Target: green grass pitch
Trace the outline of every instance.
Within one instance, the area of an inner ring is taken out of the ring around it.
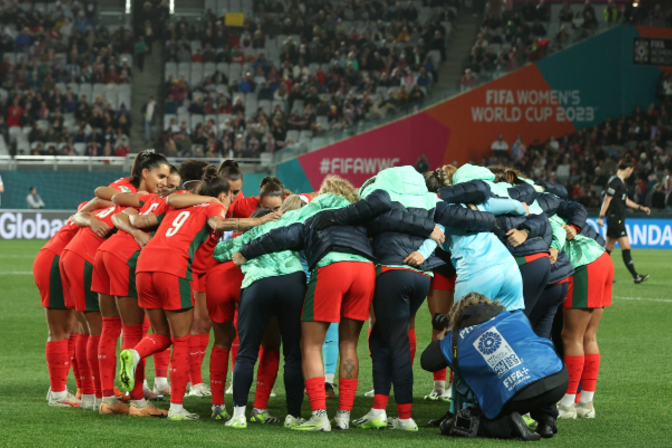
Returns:
[[[44,242],[2,241],[0,245],[0,446],[17,447],[99,447],[234,446],[257,447],[295,446],[368,447],[392,445],[408,447],[451,446],[512,446],[512,441],[448,439],[439,435],[438,429],[423,427],[428,420],[445,412],[445,404],[422,401],[422,397],[431,391],[432,377],[415,362],[414,417],[421,427],[419,433],[351,429],[345,432],[307,434],[294,432],[278,426],[258,427],[250,425],[247,430],[234,430],[209,420],[210,406],[209,399],[185,398],[185,406],[203,417],[199,422],[170,422],[166,420],[141,419],[124,416],[101,416],[89,410],[49,408],[44,398],[49,384],[44,351],[47,334],[44,314],[31,273],[33,258]],[[606,311],[600,328],[599,341],[603,357],[595,400],[597,418],[593,420],[559,421],[559,435],[552,439],[539,442],[545,446],[570,447],[657,447],[672,446],[672,263],[672,251],[634,250],[633,257],[639,271],[651,274],[651,279],[641,285],[634,285],[621,260],[620,251],[612,253],[616,269],[613,306]],[[366,413],[373,401],[362,394],[372,388],[371,367],[363,332],[359,351],[362,362],[358,395],[353,412],[353,419]],[[418,357],[429,340],[431,319],[424,305],[417,316]],[[284,418],[284,392],[281,372],[275,387],[278,397],[268,402],[271,414]],[[329,414],[333,416],[338,402],[328,400]],[[396,416],[393,397],[388,408],[389,415]],[[307,398],[303,410],[304,418],[310,414]],[[74,380],[70,374],[69,387],[74,391]],[[231,413],[231,397],[227,396],[227,407]],[[207,382],[207,356],[203,371]],[[147,372],[153,372],[150,360]],[[158,406],[168,407],[165,400]]]

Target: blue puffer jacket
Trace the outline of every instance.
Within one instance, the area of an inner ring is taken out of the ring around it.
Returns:
[[[406,207],[397,201],[392,201],[390,210],[369,219],[366,226],[369,236],[373,237],[373,249],[377,262],[382,265],[395,266],[403,266],[406,257],[421,246],[425,239],[429,238],[437,222],[447,227],[457,228],[475,232],[491,232],[496,226],[495,216],[491,213],[475,211],[464,207],[449,205],[444,202],[438,202],[433,209]],[[364,220],[360,218],[363,210],[369,208],[373,209],[378,204],[385,202],[383,197],[388,196],[384,190],[375,190],[357,203],[336,211],[334,216],[338,222],[344,224],[356,223],[361,224]],[[417,269],[428,271],[445,264],[443,260],[433,255],[427,258]]]

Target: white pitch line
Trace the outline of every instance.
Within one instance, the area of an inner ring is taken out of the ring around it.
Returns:
[[[36,256],[37,255],[18,254],[0,254],[0,258],[29,258],[27,259],[33,258],[33,260]]]
[[[628,297],[612,296],[613,298],[622,300],[639,301],[648,301],[657,302],[668,303],[672,303],[672,299],[649,298],[632,297]]]
[[[0,275],[33,275],[33,272],[31,271],[0,271]]]

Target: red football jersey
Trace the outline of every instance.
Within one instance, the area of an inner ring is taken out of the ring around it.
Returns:
[[[227,218],[249,218],[252,213],[259,207],[260,198],[257,196],[242,198],[238,196],[235,201],[232,202],[227,212]]]
[[[97,236],[90,227],[83,227],[72,239],[67,245],[65,249],[76,253],[84,258],[88,261],[93,264],[98,247],[106,240]],[[117,213],[122,212],[122,207],[118,206],[111,207],[93,212],[97,213],[95,218],[106,223],[109,227],[114,228],[111,218]]]
[[[212,230],[207,222],[210,217],[218,216],[225,220],[226,214],[226,208],[219,202],[202,204],[182,209],[169,209],[155,235],[141,252],[137,264],[136,273],[143,272],[161,272],[192,280],[192,265],[196,253],[200,250],[199,257],[212,257],[212,252],[207,253],[209,246],[214,249],[214,245],[206,245],[202,248],[200,247],[210,239]]]
[[[54,235],[42,248],[44,250],[49,250],[58,255],[60,255],[64,249],[74,237],[80,229],[74,222],[68,220]]]
[[[113,188],[123,193],[137,193],[137,189],[130,181],[130,177],[125,177],[117,180],[113,182],[108,187]]]
[[[49,250],[59,255],[80,229],[73,221],[67,221],[42,248]],[[84,200],[77,208],[78,212],[89,202]]]

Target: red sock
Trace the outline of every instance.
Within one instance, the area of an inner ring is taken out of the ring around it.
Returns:
[[[213,347],[211,353],[209,370],[210,372],[210,384],[212,395],[212,405],[224,405],[225,401],[224,397],[227,373],[229,351],[218,347]]]
[[[446,368],[443,369],[433,373],[433,380],[436,381],[444,381],[446,380],[447,370]]]
[[[77,389],[81,389],[81,378],[80,378],[78,366],[75,360],[75,353],[77,342],[79,335],[78,333],[72,333],[68,341],[68,354],[73,372],[75,379]]]
[[[200,339],[199,362],[199,372],[202,372],[202,367],[205,357],[209,343],[210,337],[210,333],[205,333],[207,334],[201,334],[199,335]],[[202,378],[202,373],[201,376]]]
[[[90,336],[87,345],[87,359],[91,373],[96,398],[102,398],[102,393],[100,377],[100,372],[98,358],[98,351],[100,336]]]
[[[358,379],[347,379],[339,378],[339,410],[351,411],[353,407],[357,388],[358,384]]]
[[[450,370],[450,375],[449,382],[452,383],[453,381],[453,372],[454,371]]]
[[[88,395],[94,394],[95,391],[91,374],[91,370],[88,363],[87,349],[90,336],[85,334],[80,334],[78,338],[77,338],[75,359],[77,363],[82,387],[82,393]]]
[[[122,349],[131,349],[138,345],[143,338],[143,335],[145,331],[143,325],[123,325],[123,330],[124,336]],[[141,355],[141,360],[136,369],[135,381],[135,385],[129,395],[132,400],[141,400],[144,398],[143,385],[145,364],[146,366],[146,360]]]
[[[189,353],[190,349],[189,344],[190,337],[189,335],[179,338],[172,338],[173,349],[170,361],[170,370],[171,385],[170,403],[182,404],[186,389],[187,384],[189,377]]]
[[[417,341],[415,328],[410,328],[408,334],[410,345],[410,350],[411,362],[413,366],[417,348]]]
[[[121,333],[122,326],[120,317],[102,317],[103,326],[98,349],[98,359],[100,375],[101,388],[103,397],[110,397],[114,396],[114,382],[116,370],[116,352],[117,342]]]
[[[138,353],[142,359],[146,358],[154,354],[170,348],[171,344],[171,337],[155,334],[151,334],[143,337],[138,344],[136,344],[134,348]]]
[[[564,361],[568,371],[569,381],[567,392],[567,394],[576,394],[578,389],[579,383],[580,382],[584,366],[584,356],[565,356]]]
[[[55,342],[47,342],[45,351],[50,380],[51,392],[62,392],[66,390],[67,384],[67,376],[70,366],[70,362],[68,352],[68,339]]]
[[[154,361],[155,377],[167,378],[168,368],[170,356],[170,348],[165,350],[154,354],[153,357]]]
[[[401,419],[409,419],[411,418],[412,410],[412,403],[408,403],[400,404],[398,402],[397,406],[398,414],[398,418]]]
[[[324,377],[318,377],[305,380],[305,384],[307,391],[312,412],[323,409],[326,409],[326,400],[325,381]]]
[[[279,351],[269,350],[264,350],[261,355],[257,374],[257,380],[254,405],[254,408],[261,409],[266,409],[269,398],[277,376],[279,364]]]
[[[202,377],[200,358],[200,335],[188,335],[189,347],[188,355],[189,375],[189,380],[192,386],[203,382]]]
[[[596,382],[597,382],[600,364],[600,353],[596,354],[586,354],[581,379],[581,389],[585,391],[592,392],[596,391]]]
[[[374,396],[374,400],[372,408],[374,409],[381,410],[386,410],[389,399],[389,395],[375,394]]]

